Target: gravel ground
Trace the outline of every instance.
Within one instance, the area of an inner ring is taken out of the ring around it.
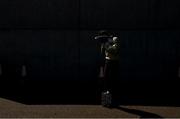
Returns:
[[[114,118],[118,117],[121,118],[125,118],[123,117],[129,118],[134,117],[132,118],[155,117],[165,117],[167,118],[172,117],[176,117],[176,118],[180,117],[180,107],[169,107],[161,106],[163,107],[149,106],[122,106],[118,108],[111,108],[111,109],[103,107],[99,105],[27,105],[19,103],[9,100],[1,98],[0,99],[0,118],[8,118],[12,117],[21,118],[57,118],[65,118],[69,117],[69,118],[73,117],[80,118],[84,117],[89,118],[105,118],[103,117]]]

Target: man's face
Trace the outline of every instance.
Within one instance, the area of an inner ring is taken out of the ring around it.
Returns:
[[[117,43],[118,38],[117,37],[113,37],[113,42],[114,44]]]

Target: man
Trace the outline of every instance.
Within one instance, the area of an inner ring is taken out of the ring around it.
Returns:
[[[103,83],[104,87],[102,95],[102,105],[107,106],[113,106],[115,103],[114,93],[115,91],[114,84],[116,83],[119,67],[119,53],[120,45],[118,37],[113,37],[112,35],[105,31],[101,31],[99,35],[100,36],[96,36],[95,39],[100,41],[101,45],[101,61],[100,72],[99,76],[102,80],[103,78]],[[103,98],[108,98],[108,101],[109,102],[103,100],[107,100]]]

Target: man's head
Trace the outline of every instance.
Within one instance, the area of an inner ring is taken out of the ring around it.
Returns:
[[[112,35],[109,31],[105,30],[102,30],[98,32],[98,35],[105,36],[112,36]]]
[[[113,37],[113,43],[117,43],[118,41],[118,37]]]

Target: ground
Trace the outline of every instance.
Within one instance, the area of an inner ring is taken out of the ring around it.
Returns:
[[[69,118],[73,117],[80,118],[84,117],[89,118],[102,118],[106,117],[111,118],[115,118],[117,117],[122,118],[126,117],[127,118],[131,118],[156,117],[163,117],[167,118],[172,117],[180,117],[180,107],[176,107],[156,106],[121,106],[117,108],[107,108],[103,107],[100,105],[28,105],[16,102],[2,98],[0,98],[0,117],[3,118],[15,117],[18,118],[24,117],[45,118],[64,118],[69,117]]]

